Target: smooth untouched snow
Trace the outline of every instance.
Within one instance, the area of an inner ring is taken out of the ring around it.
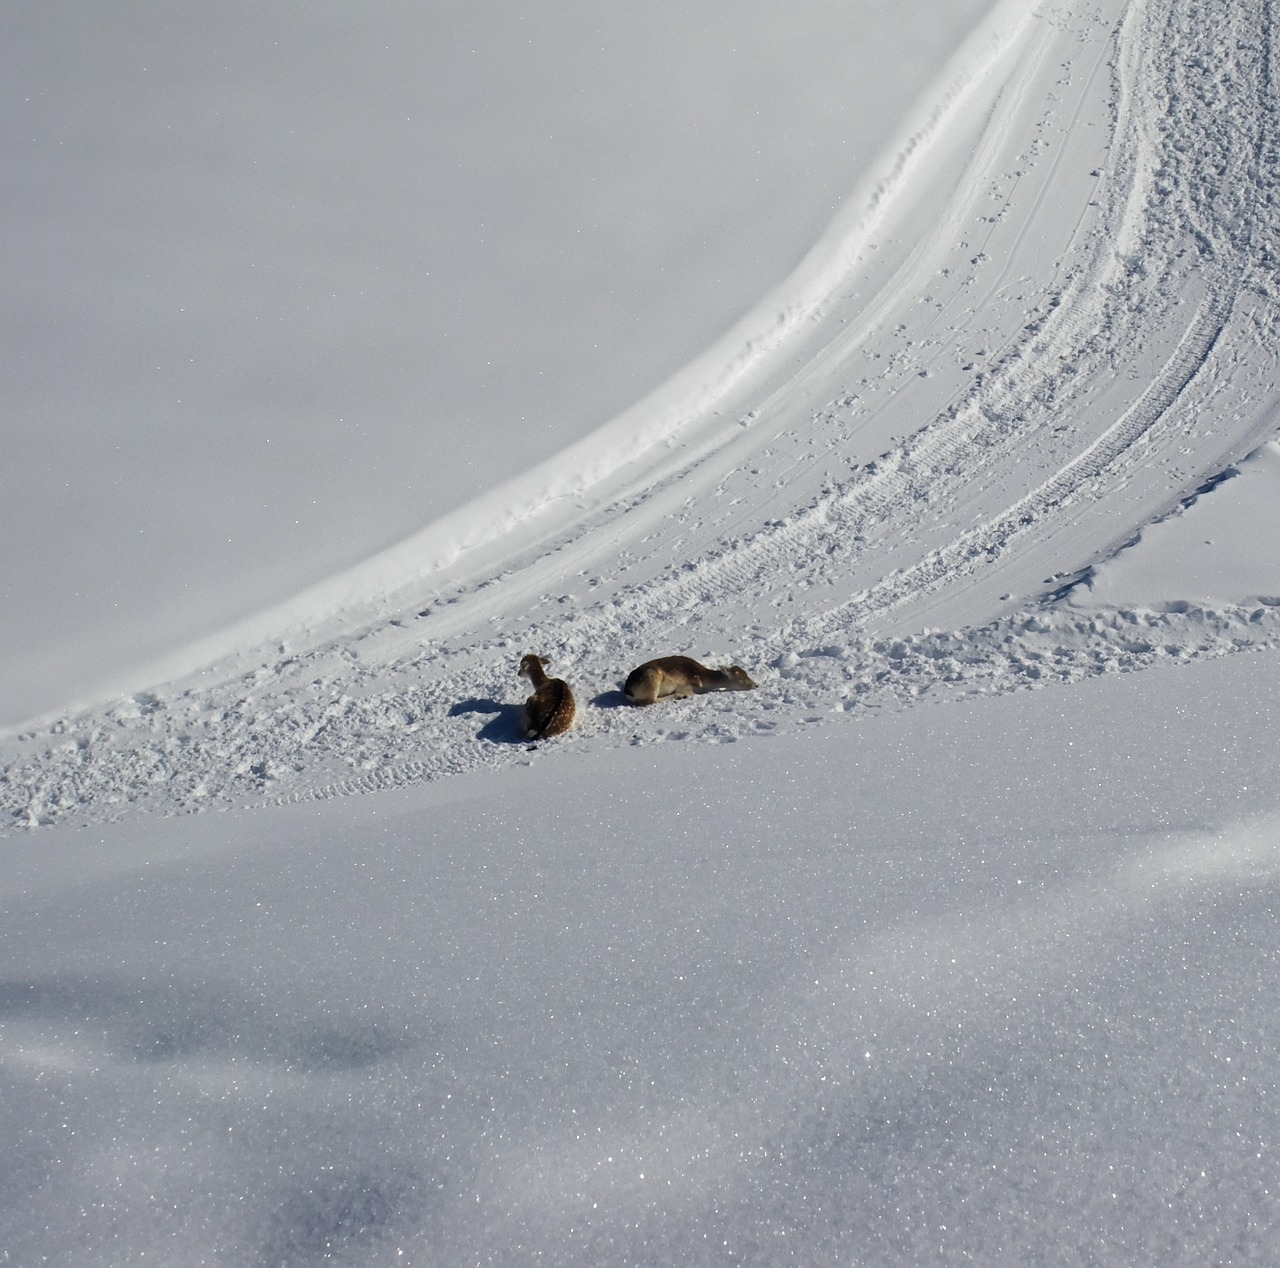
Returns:
[[[1137,541],[1097,568],[1081,592],[1081,603],[1175,604],[1189,599],[1218,604],[1264,599],[1273,605],[1280,594],[1280,444],[1269,442],[1247,460],[1224,471],[1210,487],[1197,491],[1179,512],[1142,530]]]
[[[698,361],[605,428],[357,568],[206,644],[143,691],[23,725],[3,739],[0,1026],[0,1262],[105,1263],[1274,1263],[1280,1256],[1275,909],[1280,893],[1280,588],[1273,545],[1278,451],[1275,11],[1240,0],[1006,0],[965,45],[802,268]],[[632,710],[617,688],[637,661],[675,651],[746,665],[760,688]],[[570,736],[530,749],[517,734],[520,654],[538,651],[576,687],[581,723]]]

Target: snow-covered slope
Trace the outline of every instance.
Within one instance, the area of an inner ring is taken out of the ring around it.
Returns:
[[[360,567],[204,645],[129,696],[29,724],[3,739],[4,866],[0,871],[0,1262],[82,1264],[1271,1264],[1280,1260],[1275,910],[1280,898],[1280,561],[1276,555],[1276,8],[1239,0],[1012,0],[997,7],[801,270],[696,365],[598,433]],[[760,689],[631,710],[617,684],[635,662],[667,650],[742,662]],[[530,753],[515,731],[524,651],[542,652],[578,689],[581,726]]]
[[[317,805],[41,832],[12,842],[0,880],[0,1135],[0,1256],[19,1264],[735,1264],[1273,1264],[1280,1250],[1275,912],[1280,880],[1274,757],[1280,708],[1280,663],[1274,651],[1029,693],[860,717],[790,741],[573,754],[573,759]]]
[[[603,7],[592,0],[542,0],[535,6],[392,0],[241,0],[168,12],[151,0],[86,9],[68,0],[0,13],[0,147],[5,169],[0,265],[6,280],[4,456],[0,485],[0,725],[145,681],[156,659],[361,561],[597,427],[694,357],[792,268],[990,0],[706,0]]]
[[[518,758],[511,716],[520,654],[542,653],[588,703],[576,743],[634,743],[668,734],[719,739],[803,726],[813,717],[938,692],[991,691],[1276,641],[1275,586],[1225,602],[1149,612],[1062,602],[1074,582],[1275,433],[1276,121],[1268,9],[1169,2],[1087,7],[1009,3],[995,9],[844,215],[792,279],[692,367],[602,430],[363,566],[195,652],[196,671],[86,713],[28,728],[4,745],[4,808],[19,824],[111,815],[130,804],[168,811],[322,796],[403,783]],[[617,710],[619,680],[636,662],[670,651],[743,662],[765,689],[673,718]]]

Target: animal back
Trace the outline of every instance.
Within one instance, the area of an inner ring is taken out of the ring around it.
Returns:
[[[645,662],[630,673],[624,683],[624,694],[632,703],[647,704],[672,695],[685,696],[697,691],[708,669],[695,660],[687,656],[673,655],[658,658]]]
[[[529,738],[540,739],[562,734],[572,726],[576,715],[576,704],[568,684],[560,679],[547,679],[527,701],[524,712],[525,729]]]

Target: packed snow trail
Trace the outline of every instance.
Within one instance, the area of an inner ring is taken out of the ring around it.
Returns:
[[[203,668],[145,693],[26,730],[3,744],[3,813],[15,825],[339,795],[525,758],[514,727],[520,655],[535,651],[572,682],[585,708],[573,745],[695,738],[724,741],[808,725],[851,707],[896,707],[922,696],[997,691],[1280,643],[1280,611],[1273,596],[1219,607],[1082,610],[1061,597],[1073,581],[1277,431],[1277,119],[1274,5],[1186,0],[1002,5],[973,40],[882,170],[784,290],[668,389],[548,466],[269,619]],[[641,713],[619,707],[618,682],[636,662],[670,651],[746,664],[762,690]]]

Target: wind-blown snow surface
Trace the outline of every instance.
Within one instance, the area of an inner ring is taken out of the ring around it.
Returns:
[[[138,695],[32,726],[5,741],[3,799],[17,832],[6,841],[1,1130],[14,1145],[0,1172],[1,1248],[16,1262],[317,1262],[1274,1262],[1277,1256],[1275,933],[1280,796],[1274,777],[1280,696],[1280,577],[1274,552],[1255,548],[1275,517],[1277,126],[1272,5],[1113,0],[1100,5],[1005,3],[965,49],[846,214],[789,284],[669,387],[547,465],[206,650],[206,663]],[[636,661],[666,650],[741,661],[761,689],[635,711],[620,706],[618,680]],[[529,754],[514,731],[520,653],[540,651],[575,684],[584,716],[574,735]]]

